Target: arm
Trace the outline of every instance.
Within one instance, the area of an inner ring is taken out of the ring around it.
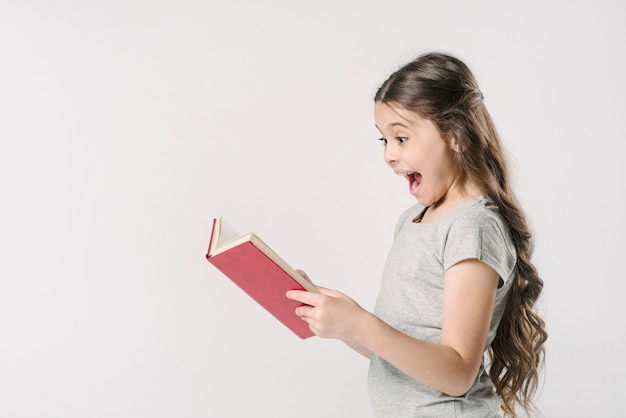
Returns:
[[[357,342],[353,340],[343,340],[344,343],[357,352],[365,357],[369,359],[370,357],[371,351],[362,345]]]
[[[413,338],[396,330],[372,314],[363,309],[351,299],[339,292],[321,288],[319,294],[295,291],[288,292],[288,297],[308,305],[300,307],[296,311],[318,336],[354,342],[366,350],[377,354],[413,378],[451,396],[460,396],[467,392],[473,383],[480,365],[491,320],[498,280],[498,274],[485,264],[475,259],[469,259],[458,263],[447,270],[444,280],[441,339],[439,343],[432,343]]]

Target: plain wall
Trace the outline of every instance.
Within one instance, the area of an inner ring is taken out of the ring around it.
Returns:
[[[427,1],[163,1],[1,1],[0,12],[0,417],[371,417],[366,385],[367,361],[335,340],[300,340],[250,300],[204,259],[213,217],[224,215],[243,231],[254,230],[295,267],[305,269],[317,283],[341,290],[372,310],[397,216],[413,202],[405,182],[385,166],[372,115],[374,90],[396,68],[423,51],[442,50],[458,55],[474,70],[509,155],[514,186],[532,222],[536,239],[535,261],[546,283],[539,307],[548,325],[547,363],[538,403],[546,417],[618,417],[623,386],[624,289],[623,140],[626,13],[619,1],[475,2]]]

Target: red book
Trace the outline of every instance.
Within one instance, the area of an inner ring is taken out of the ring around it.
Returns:
[[[285,294],[289,290],[305,290],[313,292],[317,292],[314,286],[299,274],[283,260],[266,244],[253,233],[240,234],[222,218],[214,219],[211,236],[206,258],[212,264],[271,314],[301,338],[307,338],[314,335],[305,322],[295,314],[295,309],[303,304],[286,298]]]

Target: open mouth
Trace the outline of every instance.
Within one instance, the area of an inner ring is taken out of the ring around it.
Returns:
[[[405,175],[409,182],[409,187],[410,193],[414,194],[417,193],[422,181],[422,176],[420,173],[414,172],[410,172]]]

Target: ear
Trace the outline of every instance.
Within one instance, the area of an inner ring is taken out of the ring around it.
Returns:
[[[459,143],[459,142],[455,136],[449,136],[449,143],[452,150],[458,153],[461,151],[461,147]]]

